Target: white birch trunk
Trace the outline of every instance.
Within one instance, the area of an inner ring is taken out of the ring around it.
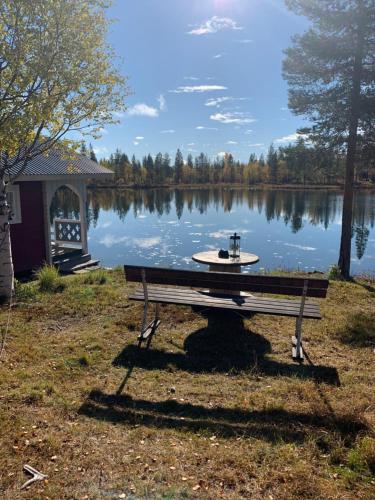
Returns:
[[[14,285],[14,271],[12,259],[9,218],[10,214],[10,208],[7,202],[6,184],[5,184],[4,179],[0,179],[0,298],[4,300],[9,300],[12,296]]]

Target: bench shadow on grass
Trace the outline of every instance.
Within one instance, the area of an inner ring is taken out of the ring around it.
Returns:
[[[272,442],[303,442],[314,434],[318,434],[322,432],[332,432],[342,437],[348,443],[354,442],[358,433],[367,429],[364,423],[349,416],[345,417],[337,417],[330,414],[316,414],[288,411],[282,409],[254,410],[233,409],[222,407],[208,408],[204,406],[178,402],[174,400],[154,401],[133,398],[126,395],[109,395],[98,390],[91,392],[85,403],[81,406],[79,413],[88,417],[117,424],[147,426],[160,429],[166,428],[184,431],[203,432],[210,432],[220,437],[227,438],[238,436],[262,438]]]
[[[215,324],[210,320],[208,327],[196,331],[187,337],[181,352],[168,352],[151,348],[147,349],[129,345],[113,361],[114,365],[128,368],[127,375],[116,394],[106,394],[99,390],[93,390],[81,407],[79,413],[88,417],[113,423],[127,425],[143,425],[159,429],[163,428],[197,432],[204,431],[226,438],[237,436],[262,438],[271,442],[303,442],[311,437],[311,433],[331,432],[342,436],[347,442],[354,442],[358,433],[366,429],[365,425],[351,415],[337,416],[327,404],[326,411],[314,413],[308,412],[289,411],[279,408],[256,410],[218,406],[213,408],[169,399],[162,401],[150,401],[121,394],[125,384],[135,367],[141,367],[145,369],[179,369],[188,371],[193,373],[243,371],[256,374],[296,376],[313,379],[318,387],[320,379],[332,384],[339,384],[336,369],[322,366],[313,366],[307,356],[307,365],[295,365],[267,360],[267,355],[271,350],[270,343],[263,337],[245,328],[242,322],[220,322]]]
[[[208,326],[192,333],[186,338],[182,349],[178,352],[169,352],[149,346],[149,349],[139,348],[135,345],[126,346],[113,361],[113,365],[131,370],[136,367],[151,370],[168,370],[173,371],[180,370],[192,373],[230,373],[246,372],[250,374],[261,376],[292,376],[304,379],[308,379],[333,385],[340,385],[337,368],[313,364],[308,357],[306,364],[297,364],[292,361],[284,363],[270,359],[266,356],[271,352],[271,343],[262,336],[247,329],[244,325],[242,320],[236,316],[229,321],[225,318],[218,318],[214,321],[209,319]]]

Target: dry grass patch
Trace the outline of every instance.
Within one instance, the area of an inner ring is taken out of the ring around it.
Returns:
[[[308,361],[302,366],[292,363],[290,339],[294,326],[291,319],[256,315],[243,325],[222,316],[210,321],[186,308],[171,306],[162,307],[162,324],[148,351],[136,348],[136,340],[143,305],[126,301],[127,289],[120,271],[105,274],[64,278],[64,287],[58,294],[41,292],[37,284],[19,285],[4,359],[0,364],[0,496],[7,499],[30,498],[199,498],[208,499],[373,498],[375,486],[375,396],[375,356],[371,333],[375,294],[369,283],[331,283],[327,300],[321,302],[323,321],[305,321],[304,328]],[[28,491],[21,491],[20,486],[26,479],[21,467],[27,463],[48,475],[48,482],[35,483]],[[0,314],[0,324],[5,325],[6,313],[4,308]],[[347,334],[357,342],[347,341]]]

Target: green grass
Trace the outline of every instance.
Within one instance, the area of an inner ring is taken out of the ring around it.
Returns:
[[[103,269],[99,269],[84,274],[82,279],[82,283],[92,285],[96,284],[97,285],[110,284],[112,281],[107,271]]]
[[[63,291],[65,284],[59,274],[57,268],[51,265],[45,265],[34,274],[38,283],[39,289],[42,292],[50,293],[54,293]]]
[[[341,341],[357,347],[370,346],[375,346],[375,312],[358,312],[358,313],[351,315],[342,329],[338,333]]]
[[[136,347],[142,314],[142,304],[128,301],[126,297],[131,288],[124,281],[122,269],[97,273],[53,279],[64,284],[59,293],[42,291],[39,280],[29,284],[17,284],[9,334],[0,368],[0,497],[7,499],[32,498],[71,499],[125,498],[282,499],[341,499],[372,498],[375,486],[375,370],[373,337],[374,291],[370,282],[331,282],[327,300],[320,300],[323,321],[304,321],[304,338],[309,360],[300,366],[291,360],[291,336],[295,328],[293,319],[257,315],[241,324],[222,315],[208,320],[186,307],[166,306],[161,307],[162,324],[148,351]],[[34,483],[26,493],[19,490],[26,477],[21,469],[26,462],[48,475],[48,482]],[[7,310],[0,308],[0,327],[6,323]]]

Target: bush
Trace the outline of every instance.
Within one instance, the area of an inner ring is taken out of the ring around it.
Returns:
[[[367,466],[372,474],[375,474],[375,438],[369,437],[368,436],[363,438],[360,444],[360,449],[362,456],[365,461]]]
[[[342,281],[343,279],[340,268],[336,265],[332,265],[328,273],[328,279],[334,281]]]
[[[47,292],[52,293],[61,292],[65,287],[61,277],[58,271],[54,266],[50,265],[46,265],[36,272],[36,277],[38,282],[39,290],[43,292]]]
[[[14,283],[14,291],[15,297],[17,301],[31,301],[35,299],[37,294],[36,288],[34,283],[21,283],[17,280],[15,278]]]
[[[99,269],[86,273],[88,274],[84,274],[83,281],[84,284],[97,285],[102,285],[110,282],[110,278],[107,272],[103,269]]]

